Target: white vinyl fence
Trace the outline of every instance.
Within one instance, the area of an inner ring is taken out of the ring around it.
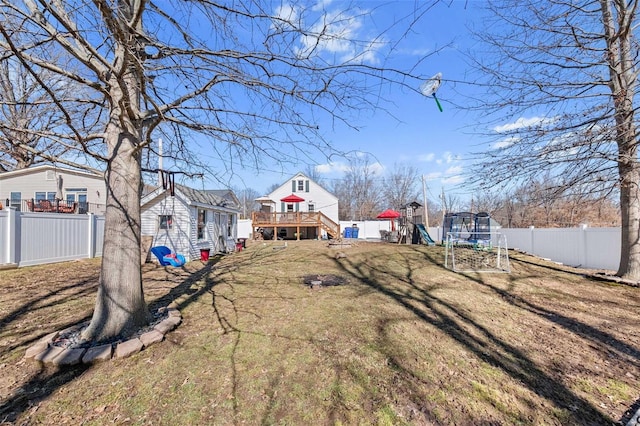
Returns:
[[[84,215],[51,213],[39,213],[19,212],[12,208],[0,210],[0,265],[13,264],[20,267],[41,264],[58,262],[102,256],[104,230],[104,217],[91,214]]]
[[[589,228],[585,226],[577,228],[545,229],[532,228],[524,229],[500,229],[507,237],[508,247],[516,249],[571,266],[595,269],[617,270],[620,262],[621,232],[620,227],[602,228]]]
[[[617,270],[620,261],[621,231],[620,227],[600,228],[590,228],[586,226],[574,228],[500,228],[496,230],[506,235],[508,248],[518,250],[570,266],[596,269]],[[388,221],[340,222],[341,228],[357,225],[359,229],[358,239],[380,239],[380,230],[390,230],[390,222]],[[429,227],[428,232],[435,241],[441,242],[446,238],[441,227]]]

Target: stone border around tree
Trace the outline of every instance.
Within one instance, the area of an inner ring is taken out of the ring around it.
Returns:
[[[118,358],[126,358],[155,343],[161,342],[166,334],[176,328],[182,322],[182,316],[175,303],[171,303],[169,306],[158,309],[159,314],[168,314],[165,318],[150,329],[127,340],[86,348],[78,348],[57,346],[53,344],[60,335],[80,330],[88,324],[87,322],[81,323],[60,331],[54,332],[45,336],[26,350],[25,359],[39,362],[45,364],[60,366],[71,366],[81,364],[92,364]]]

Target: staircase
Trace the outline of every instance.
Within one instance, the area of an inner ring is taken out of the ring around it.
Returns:
[[[336,223],[326,216],[320,212],[320,221],[322,229],[326,231],[330,239],[335,239],[339,238],[341,234],[340,231],[340,225]]]

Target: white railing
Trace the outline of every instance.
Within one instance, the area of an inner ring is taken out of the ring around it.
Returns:
[[[38,213],[18,212],[13,208],[0,210],[0,265],[8,265],[26,266],[66,261],[92,257],[98,257],[102,255],[104,228],[104,217],[92,214],[80,215],[73,215],[58,213]]]

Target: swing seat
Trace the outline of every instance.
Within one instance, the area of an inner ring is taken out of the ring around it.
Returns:
[[[155,255],[159,262],[161,266],[171,266],[178,267],[183,265],[186,261],[184,256],[180,254],[173,254],[169,248],[165,246],[158,246],[151,248],[151,252]]]
[[[185,264],[185,258],[183,255],[179,254],[173,254],[173,253],[162,257],[164,262],[168,262],[171,266],[175,267],[179,267]]]

